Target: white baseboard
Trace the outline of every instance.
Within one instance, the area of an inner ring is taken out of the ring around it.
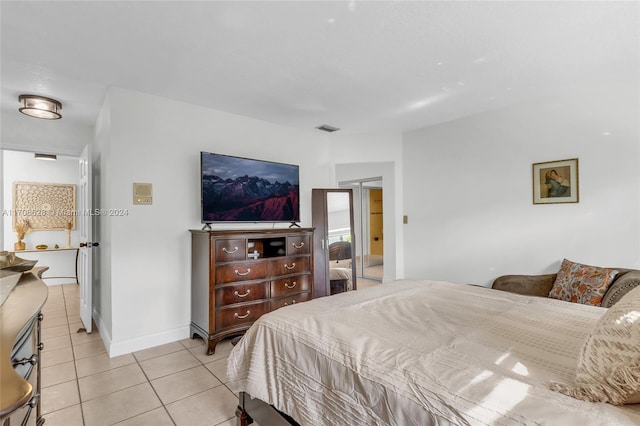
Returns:
[[[190,337],[190,327],[188,326],[140,337],[119,342],[113,342],[98,312],[94,308],[93,313],[93,318],[110,358],[126,354],[185,339]]]
[[[107,348],[110,357],[118,356],[177,341],[185,339],[189,337],[190,328],[189,325],[175,329],[161,332],[132,339],[116,342],[111,341]]]
[[[111,344],[111,336],[107,331],[106,327],[96,309],[94,308],[92,312],[92,316],[98,330],[105,346],[108,350]]]
[[[44,283],[48,286],[66,285],[69,284],[76,284],[78,283],[74,282],[68,278],[51,278],[43,277],[42,279]]]

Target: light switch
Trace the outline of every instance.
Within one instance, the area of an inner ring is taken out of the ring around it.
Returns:
[[[133,183],[133,205],[152,205],[152,183]]]

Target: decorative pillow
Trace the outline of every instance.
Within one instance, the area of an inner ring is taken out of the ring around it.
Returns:
[[[565,301],[600,306],[603,296],[619,271],[614,269],[603,268],[577,263],[564,259],[553,286],[548,297]]]
[[[557,383],[550,384],[551,389],[581,400],[596,402],[605,402],[617,405],[640,403],[640,287],[636,287],[610,308],[598,321],[586,340],[581,352],[576,373],[576,382],[574,386],[570,386]]]

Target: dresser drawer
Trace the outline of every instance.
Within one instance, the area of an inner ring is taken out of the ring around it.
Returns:
[[[309,235],[299,235],[294,236],[287,236],[287,247],[286,254],[289,256],[293,255],[306,254],[310,254],[311,239]]]
[[[273,298],[302,292],[306,291],[310,291],[310,275],[300,275],[271,281],[271,297]]]
[[[249,324],[255,321],[262,315],[269,311],[269,302],[254,303],[250,303],[243,305],[234,307],[218,309],[215,314],[216,326],[216,331],[228,328],[231,328],[245,324]]]
[[[311,299],[311,295],[310,291],[305,293],[297,294],[295,295],[271,300],[271,311],[278,309],[282,307],[287,306],[306,301]]]
[[[215,288],[215,305],[219,307],[222,306],[264,299],[268,298],[269,282],[261,282],[263,283],[251,284],[238,284]]]
[[[274,277],[292,274],[297,274],[311,271],[310,270],[310,264],[309,257],[296,257],[294,258],[280,259],[276,260],[272,260],[270,264],[270,276]]]
[[[22,329],[13,347],[11,352],[11,356],[12,360],[29,356],[35,351],[35,328],[37,323],[37,319],[33,319]]]
[[[12,350],[11,359],[12,364],[17,374],[26,379],[29,379],[36,363],[38,363],[36,334],[37,330],[35,328],[37,324],[37,320],[34,320],[21,332],[24,333],[20,336]]]
[[[245,260],[247,252],[246,241],[245,239],[221,239],[215,241],[214,253],[215,253],[215,262],[222,262],[240,260]]]
[[[237,263],[219,266],[216,267],[216,284],[229,283],[238,281],[242,281],[264,279],[267,275],[267,263],[262,261],[258,262],[247,262]]]

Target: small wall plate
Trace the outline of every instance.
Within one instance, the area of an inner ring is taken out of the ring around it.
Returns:
[[[152,205],[152,183],[133,183],[133,205]]]

